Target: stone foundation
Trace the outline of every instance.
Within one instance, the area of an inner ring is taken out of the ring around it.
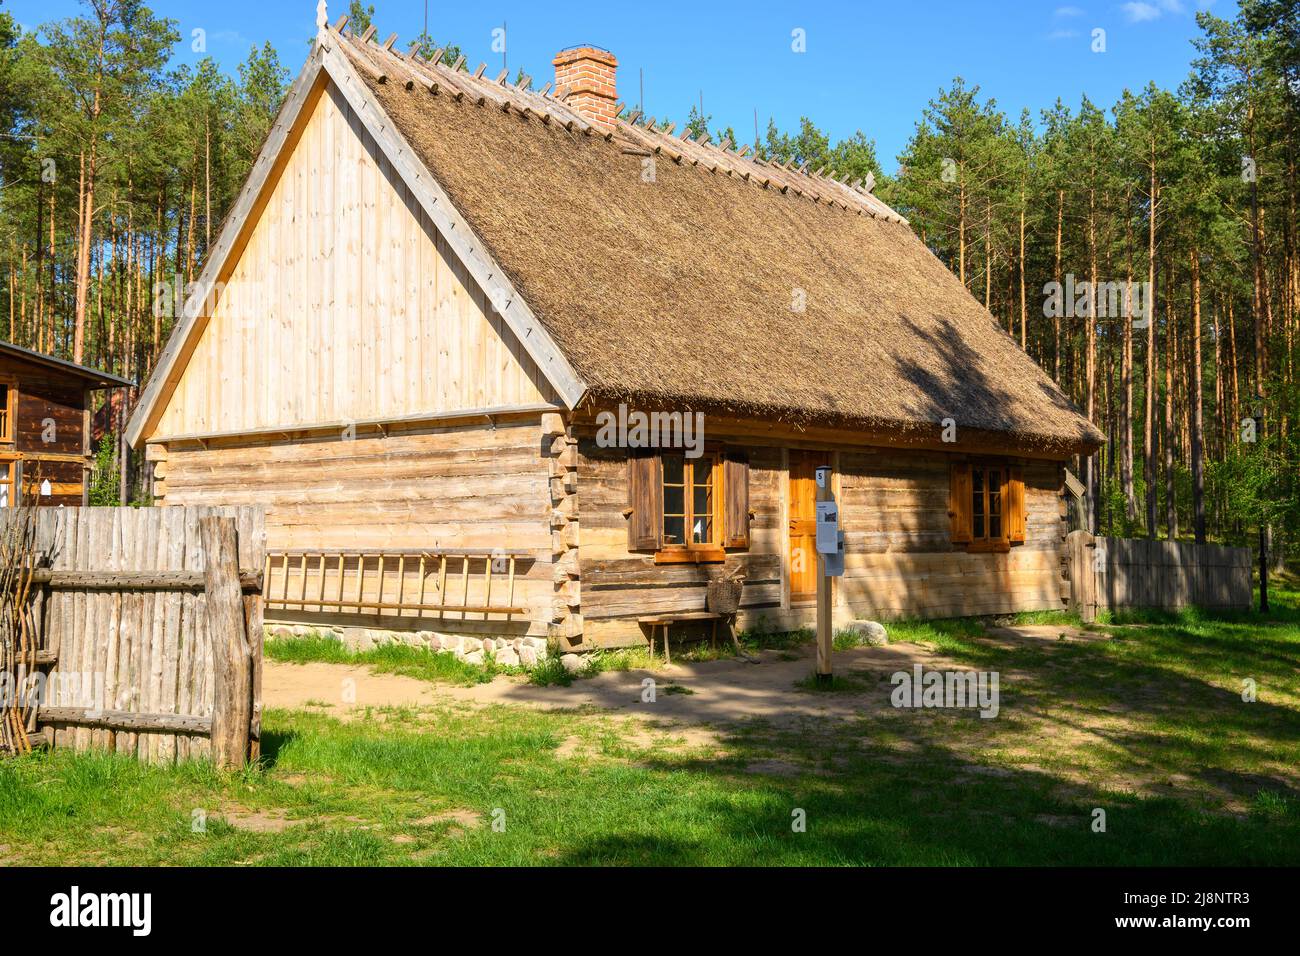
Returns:
[[[266,636],[272,640],[317,635],[338,640],[351,650],[363,651],[386,645],[399,644],[452,654],[469,663],[483,663],[487,654],[492,654],[497,663],[507,666],[532,667],[547,657],[549,651],[546,639],[535,637],[511,637],[481,638],[468,635],[423,630],[417,631],[400,631],[353,627],[314,627],[306,625],[275,624],[266,626]]]

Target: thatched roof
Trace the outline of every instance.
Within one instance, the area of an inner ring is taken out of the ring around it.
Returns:
[[[1027,444],[1073,451],[1105,440],[897,214],[862,188],[749,160],[723,148],[709,147],[622,122],[613,137],[587,127],[558,100],[385,51],[375,43],[344,37],[339,44],[374,98],[502,268],[595,397],[719,409],[733,414],[931,432],[948,416],[961,428],[1003,433]]]

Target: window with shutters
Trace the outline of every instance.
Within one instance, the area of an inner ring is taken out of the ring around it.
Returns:
[[[749,545],[748,461],[739,455],[724,453],[720,448],[711,448],[695,459],[674,451],[629,457],[628,548],[633,551],[654,551],[656,563],[700,563],[726,560],[726,549],[746,549]]]
[[[952,520],[952,539],[955,544],[964,544],[968,551],[1004,551],[1025,540],[1025,512],[1023,480],[1020,468],[1001,462],[974,461],[953,463],[952,468],[949,514]]]
[[[8,456],[0,457],[0,508],[16,507],[18,503],[17,476],[17,460]]]
[[[721,484],[720,458],[717,454],[706,453],[696,458],[689,458],[679,453],[664,453],[662,457],[661,484],[663,528],[660,551],[668,553],[667,557],[685,560],[721,560],[725,557],[722,545],[722,520],[719,491]]]
[[[15,380],[0,378],[0,442],[9,443],[15,441],[15,421],[17,402],[17,389]]]

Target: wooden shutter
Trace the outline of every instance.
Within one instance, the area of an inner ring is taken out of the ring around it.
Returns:
[[[1024,487],[1022,469],[1018,467],[1010,467],[1007,472],[1008,478],[1004,498],[1005,512],[1008,540],[1014,543],[1024,543],[1026,536],[1026,515]]]
[[[950,500],[949,513],[951,520],[951,539],[953,543],[969,543],[972,539],[972,480],[970,463],[958,463],[951,464],[950,477]]]
[[[737,454],[727,454],[723,466],[724,512],[723,519],[723,547],[730,549],[747,549],[750,545],[749,522],[749,463],[744,456]]]
[[[660,458],[656,455],[633,456],[628,459],[629,512],[628,521],[628,551],[656,551],[661,547],[663,520],[662,515],[662,475]]]

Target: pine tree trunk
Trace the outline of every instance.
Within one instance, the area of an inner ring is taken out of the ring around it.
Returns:
[[[1156,262],[1156,229],[1159,195],[1153,144],[1151,153],[1148,228],[1148,276],[1147,337],[1144,376],[1144,418],[1143,431],[1145,458],[1144,470],[1147,535],[1150,539],[1157,536],[1157,462],[1154,444],[1154,396],[1155,388],[1157,301]]]
[[[1057,189],[1057,196],[1058,203],[1057,210],[1054,273],[1054,281],[1058,283],[1058,288],[1061,282],[1063,222],[1064,189]],[[1053,378],[1059,386],[1061,382],[1061,326],[1060,309],[1054,318],[1054,355]]]
[[[1174,540],[1178,535],[1176,501],[1175,460],[1175,430],[1174,387],[1173,378],[1176,316],[1172,307],[1166,308],[1165,342],[1167,359],[1165,363],[1164,444],[1166,515],[1166,532],[1168,540]]]
[[[1192,342],[1190,359],[1191,365],[1190,401],[1191,427],[1191,464],[1193,489],[1194,533],[1197,543],[1206,543],[1206,524],[1204,495],[1202,367],[1200,261],[1198,250],[1194,245],[1189,253],[1191,274],[1191,320]]]

